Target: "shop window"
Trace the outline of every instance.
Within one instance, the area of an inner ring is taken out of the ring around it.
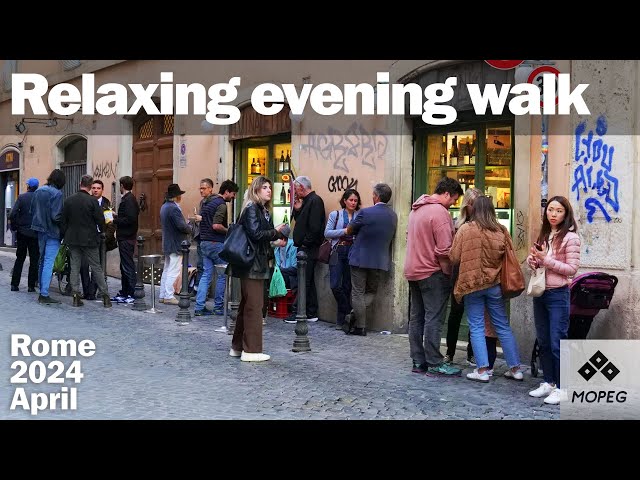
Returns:
[[[511,231],[513,144],[513,130],[511,125],[480,124],[454,130],[441,131],[420,135],[426,157],[426,183],[421,182],[420,178],[415,179],[417,188],[421,185],[428,191],[417,191],[415,197],[423,193],[432,194],[441,178],[446,176],[458,180],[464,192],[470,188],[478,188],[492,200],[499,221]],[[457,218],[462,200],[462,196],[450,209],[453,219]],[[424,175],[424,171],[417,163],[416,176]]]

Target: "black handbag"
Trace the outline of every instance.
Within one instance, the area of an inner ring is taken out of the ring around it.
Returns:
[[[247,269],[251,268],[254,262],[256,253],[255,247],[245,232],[244,226],[240,223],[236,223],[229,226],[227,235],[224,242],[223,247],[219,254],[219,257],[233,266],[243,269]]]

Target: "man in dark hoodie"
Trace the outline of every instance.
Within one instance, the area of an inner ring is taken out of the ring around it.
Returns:
[[[24,262],[28,251],[30,260],[27,284],[28,286],[28,292],[35,292],[35,285],[38,278],[39,252],[38,237],[37,233],[31,229],[32,220],[31,207],[34,193],[39,185],[38,179],[32,177],[27,180],[27,192],[20,194],[14,206],[11,211],[9,218],[12,230],[17,232],[17,241],[16,260],[13,269],[13,273],[11,283],[11,291],[19,291],[19,285]]]
[[[137,201],[135,197],[132,193],[134,182],[131,176],[124,176],[119,179],[121,198],[117,216],[114,216],[114,223],[116,227],[116,235],[120,257],[121,283],[122,288],[114,298],[110,299],[121,303],[133,303],[133,298],[136,282],[136,269],[134,261],[134,251],[138,226],[138,217],[140,209]]]
[[[409,326],[410,355],[413,361],[413,373],[426,373],[430,376],[443,376],[460,375],[462,370],[443,362],[443,356],[440,352],[441,331],[445,316],[447,301],[451,291],[451,266],[448,256],[453,241],[454,225],[449,209],[464,193],[458,181],[444,176],[439,182],[433,195],[423,195],[414,203],[408,220],[406,257],[404,271],[405,276],[409,282],[411,307]]]

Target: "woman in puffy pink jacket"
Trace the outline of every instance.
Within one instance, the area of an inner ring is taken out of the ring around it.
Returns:
[[[570,304],[570,287],[571,279],[577,272],[580,262],[580,239],[577,233],[577,227],[570,202],[564,196],[555,196],[548,201],[540,233],[527,259],[528,265],[533,269],[540,267],[545,267],[546,290],[542,295],[533,299],[534,305],[534,317],[544,379],[539,388],[528,393],[533,397],[546,397],[544,402],[548,404],[559,404],[561,396],[560,385],[560,339],[566,339],[569,326]]]

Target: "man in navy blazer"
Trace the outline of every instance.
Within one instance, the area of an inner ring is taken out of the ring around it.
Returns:
[[[356,323],[354,328],[344,333],[366,336],[367,310],[373,303],[378,287],[381,272],[389,271],[391,264],[391,244],[396,231],[397,223],[397,215],[388,204],[392,195],[392,189],[386,184],[380,183],[373,186],[373,200],[374,206],[360,210],[359,214],[347,227],[347,235],[355,235],[355,239],[349,255],[349,263],[351,267],[352,295],[352,302]]]

